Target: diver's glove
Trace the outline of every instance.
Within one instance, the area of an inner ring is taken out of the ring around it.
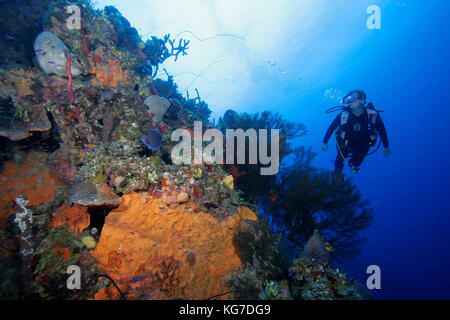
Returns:
[[[387,146],[385,149],[384,147],[384,155],[385,157],[389,156],[390,152],[390,150]]]
[[[321,148],[324,152],[325,151],[328,149],[328,144],[327,143],[323,143]]]

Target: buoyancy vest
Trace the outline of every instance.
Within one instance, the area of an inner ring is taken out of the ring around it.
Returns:
[[[369,139],[369,145],[372,146],[376,143],[377,137],[377,133],[375,129],[375,126],[377,118],[377,111],[374,110],[370,108],[366,108],[367,113],[368,117],[368,123]],[[341,114],[340,121],[340,129],[337,133],[340,137],[341,139],[345,141],[346,132],[343,128],[343,127],[348,121],[348,119],[350,115],[350,111],[343,110]]]

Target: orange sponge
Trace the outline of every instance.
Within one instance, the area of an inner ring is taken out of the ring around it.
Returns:
[[[225,284],[226,278],[239,269],[242,264],[233,245],[233,237],[241,219],[238,215],[219,221],[204,212],[194,213],[192,203],[181,204],[172,209],[163,204],[160,199],[153,199],[140,193],[124,195],[120,206],[107,215],[97,248],[90,253],[98,260],[99,266],[115,279],[129,299],[161,299],[182,298],[203,299],[223,292],[228,289]],[[119,292],[111,286],[98,292],[95,299],[119,299]]]

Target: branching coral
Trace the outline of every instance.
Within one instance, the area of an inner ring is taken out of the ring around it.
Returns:
[[[295,160],[296,166],[281,171],[277,180],[272,182],[268,188],[278,191],[280,197],[276,202],[272,202],[268,199],[263,199],[262,205],[264,210],[271,213],[278,230],[290,241],[299,248],[303,248],[309,237],[317,228],[320,233],[335,249],[335,259],[342,261],[347,260],[359,254],[361,242],[365,239],[358,237],[358,233],[366,228],[371,224],[373,217],[373,212],[367,200],[363,200],[360,191],[348,179],[339,185],[333,181],[328,171],[316,169],[309,164],[311,157],[303,158],[304,153],[299,153]]]
[[[159,64],[161,64],[167,59],[172,56],[174,56],[176,61],[180,52],[183,56],[188,54],[185,52],[188,48],[189,40],[187,41],[180,38],[178,46],[174,45],[175,40],[169,39],[171,34],[166,34],[163,39],[152,36],[151,39],[146,41],[145,46],[143,50],[152,65],[156,67],[154,72],[152,76],[155,77],[157,73]],[[167,48],[167,42],[169,43],[171,49]]]
[[[268,111],[254,114],[242,113],[239,114],[229,109],[225,114],[224,118],[219,118],[217,128],[225,133],[227,129],[234,129],[239,128],[245,131],[249,129],[265,129],[271,132],[271,129],[279,129],[279,155],[278,159],[281,164],[283,160],[294,152],[299,148],[293,148],[288,141],[295,138],[298,138],[306,134],[306,129],[303,123],[298,123],[289,121],[282,118],[280,114]],[[234,176],[239,175],[239,171],[246,172],[245,176],[240,175],[239,188],[243,193],[247,201],[254,203],[258,202],[262,198],[266,198],[271,189],[271,185],[276,179],[276,175],[261,175],[261,169],[264,165],[260,164],[240,164],[236,165],[238,170],[234,169]],[[250,147],[246,143],[245,150],[245,159],[249,158]],[[238,148],[236,144],[234,145],[235,163],[237,163]],[[271,150],[270,136],[268,140],[267,150]]]

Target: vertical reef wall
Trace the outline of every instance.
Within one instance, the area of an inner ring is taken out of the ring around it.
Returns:
[[[325,260],[318,261],[304,260],[287,274],[279,263],[279,240],[271,231],[266,220],[259,218],[255,207],[245,203],[234,186],[238,173],[217,165],[178,166],[171,162],[170,152],[175,143],[169,138],[175,128],[193,129],[194,121],[202,121],[204,129],[212,127],[208,105],[198,96],[194,99],[184,98],[169,75],[167,81],[153,78],[164,59],[186,54],[188,41],[181,41],[177,47],[169,36],[143,41],[127,20],[113,7],[95,11],[88,1],[45,1],[1,1],[0,84],[0,178],[0,284],[0,297],[6,299],[34,298],[39,299],[202,299],[218,295],[217,299],[361,298],[361,293]],[[80,267],[82,290],[67,289],[67,269],[71,264]],[[67,8],[73,5],[80,9],[80,28],[72,28],[66,23],[75,11],[68,13]],[[18,222],[25,212],[29,217],[26,228]],[[320,274],[322,280],[319,294],[313,282]]]

